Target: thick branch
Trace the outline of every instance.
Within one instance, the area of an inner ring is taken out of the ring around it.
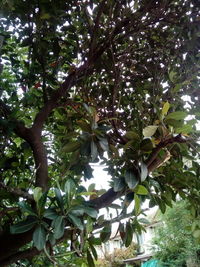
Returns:
[[[28,193],[24,191],[19,188],[12,188],[8,186],[1,182],[0,183],[0,188],[2,188],[6,190],[8,192],[14,195],[15,196],[24,198],[30,201],[33,201],[33,196]]]
[[[110,205],[114,201],[120,197],[124,195],[125,191],[124,190],[119,192],[115,192],[113,188],[110,188],[108,191],[99,197],[95,199],[90,200],[89,203],[90,204],[95,208],[98,209],[104,208]]]
[[[184,143],[188,142],[188,139],[182,137],[180,133],[179,135],[178,135],[174,137],[169,138],[162,141],[152,150],[152,152],[149,157],[147,161],[146,162],[146,163],[148,167],[152,164],[154,160],[156,160],[160,151],[164,148],[171,144],[176,143]]]

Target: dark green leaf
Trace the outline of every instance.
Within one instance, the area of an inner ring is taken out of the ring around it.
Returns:
[[[30,215],[37,216],[37,215],[31,207],[30,205],[23,201],[21,202],[18,203],[18,204],[22,211],[28,213]]]
[[[147,178],[148,172],[147,165],[145,163],[141,162],[141,182],[142,182]]]
[[[98,153],[97,147],[94,141],[92,139],[91,144],[91,155],[92,161],[95,161],[96,157],[97,159]]]
[[[64,206],[63,197],[62,197],[60,189],[56,188],[55,189],[55,193],[56,201],[61,210],[63,210]]]
[[[104,242],[108,241],[111,235],[111,225],[107,225],[109,226],[105,226],[102,230],[100,234],[101,241]]]
[[[77,229],[84,230],[84,226],[81,220],[76,216],[70,213],[68,215],[72,223],[77,227],[79,228]]]
[[[118,192],[124,189],[126,185],[124,179],[125,178],[120,177],[119,178],[115,178],[114,181],[114,187],[113,188],[115,192]]]
[[[35,230],[33,234],[33,241],[34,245],[39,251],[43,249],[45,245],[46,241],[46,233],[45,228],[41,225],[39,225]]]
[[[65,227],[64,223],[64,219],[63,216],[57,216],[55,220],[54,221],[54,235],[55,239],[58,239],[62,237],[64,233],[64,225]]]
[[[68,153],[73,152],[80,148],[80,144],[77,140],[76,142],[71,142],[67,144],[62,148],[62,152]]]
[[[94,218],[96,218],[98,214],[96,209],[86,206],[84,208],[85,213],[91,217]]]
[[[44,217],[49,219],[54,220],[58,215],[58,213],[56,212],[54,208],[50,208],[46,210],[45,209],[44,216]]]
[[[33,228],[36,224],[37,222],[36,218],[30,217],[32,218],[28,218],[24,221],[18,223],[14,225],[10,226],[10,232],[13,234],[17,234],[26,232]]]
[[[129,223],[131,222],[127,222],[126,224],[125,239],[125,245],[126,247],[130,246],[131,242],[132,242],[133,234],[133,229],[131,224]]]
[[[95,267],[94,261],[91,254],[89,250],[87,250],[87,260],[89,267]]]
[[[127,184],[130,189],[134,189],[136,187],[139,182],[138,178],[137,177],[133,171],[131,170],[127,170],[125,173],[125,180]]]

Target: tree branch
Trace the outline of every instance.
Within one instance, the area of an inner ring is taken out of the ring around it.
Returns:
[[[6,190],[8,192],[14,195],[15,196],[24,198],[32,202],[33,200],[33,196],[28,193],[24,191],[19,188],[12,188],[6,185],[2,182],[0,182],[0,188],[2,188]]]

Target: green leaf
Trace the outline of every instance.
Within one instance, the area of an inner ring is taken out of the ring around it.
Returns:
[[[145,218],[142,218],[138,219],[138,221],[139,222],[146,225],[150,224],[150,222]]]
[[[92,132],[92,130],[90,124],[82,120],[78,120],[80,121],[77,121],[78,126],[81,128],[83,132],[93,133]]]
[[[55,195],[56,201],[61,210],[63,210],[64,206],[63,198],[61,194],[60,189],[56,188],[55,188],[54,192],[55,190]]]
[[[89,250],[87,250],[87,258],[88,266],[91,267],[95,267],[94,261],[91,254]]]
[[[65,145],[62,149],[62,152],[68,153],[73,152],[80,148],[80,143],[77,141],[73,141],[75,142],[70,142]]]
[[[151,140],[152,139],[147,138],[143,140],[142,141],[140,145],[141,150],[144,150],[142,151],[148,152],[152,150],[153,148],[153,144]]]
[[[137,185],[137,186],[134,190],[135,193],[141,195],[147,195],[148,194],[148,190],[142,185]]]
[[[45,245],[46,241],[46,233],[45,228],[41,225],[39,225],[35,230],[33,234],[33,241],[34,245],[39,251],[43,249]]]
[[[81,230],[84,230],[84,226],[80,219],[76,216],[70,213],[68,215],[72,223]]]
[[[52,246],[54,246],[56,242],[56,240],[53,234],[51,232],[48,237],[48,239]]]
[[[177,120],[181,120],[185,119],[185,118],[188,114],[186,112],[182,111],[175,111],[177,112],[170,113],[167,115],[165,119],[167,120],[170,119]]]
[[[46,210],[45,209],[44,216],[44,217],[49,219],[54,220],[58,215],[58,213],[56,212],[54,208],[50,208]]]
[[[63,236],[64,232],[64,225],[65,227],[64,223],[64,219],[63,216],[57,216],[55,220],[54,221],[54,237],[57,239],[61,238]]]
[[[127,184],[130,189],[134,189],[137,185],[139,182],[138,178],[136,176],[132,170],[127,170],[125,173],[125,180]]]
[[[23,201],[22,202],[18,202],[18,206],[20,207],[22,211],[29,214],[30,215],[37,216],[37,215],[31,207],[30,205]]]
[[[26,232],[33,228],[37,222],[36,218],[35,218],[31,217],[33,218],[28,218],[24,221],[18,223],[14,225],[10,226],[10,230],[11,234],[17,234]]]
[[[140,211],[141,211],[140,206],[140,199],[136,193],[134,196],[134,199],[135,203],[134,208],[136,216],[139,215]]]
[[[191,132],[193,132],[193,128],[192,125],[187,124],[185,125],[184,125],[181,127],[175,129],[175,132],[178,133],[187,134]]]
[[[173,71],[170,71],[169,73],[169,77],[170,81],[174,83],[175,81],[175,80],[177,73]]]
[[[101,138],[99,141],[99,143],[101,147],[104,151],[108,151],[109,149],[108,140],[105,138]]]
[[[130,140],[140,140],[140,138],[138,134],[136,132],[132,131],[128,131],[127,133],[126,131],[125,137]]]
[[[96,210],[93,208],[85,206],[84,209],[85,213],[91,217],[94,218],[96,218],[98,214]]]
[[[93,191],[95,188],[95,183],[91,183],[93,184],[90,184],[88,188],[88,192],[93,192]]]
[[[107,242],[109,239],[111,235],[111,225],[107,225],[109,226],[105,226],[102,230],[100,234],[100,238],[102,242]]]
[[[131,222],[127,222],[126,224],[125,237],[125,247],[131,246],[130,245],[132,241],[133,235],[133,229],[131,224],[129,223]]]
[[[126,185],[124,179],[125,178],[120,177],[119,178],[115,178],[114,180],[114,184],[113,188],[115,192],[118,192],[124,189]]]
[[[74,181],[70,178],[66,181],[64,188],[64,190],[68,195],[73,194],[75,193],[76,189],[76,185]]]
[[[33,196],[36,203],[38,203],[39,199],[41,198],[43,193],[42,192],[42,188],[41,187],[38,187],[34,188],[33,192]]]
[[[95,247],[90,243],[92,242],[89,242],[90,248],[92,252],[93,256],[95,259],[96,261],[98,258],[98,257]]]
[[[145,181],[145,179],[146,179],[148,175],[148,171],[147,166],[145,163],[141,162],[141,182]]]
[[[98,153],[97,147],[94,141],[92,139],[91,144],[91,153],[92,161],[95,161],[96,157],[97,159]]]
[[[73,215],[78,216],[82,216],[83,215],[85,211],[85,207],[83,205],[79,205],[77,206],[73,206],[70,211]]]
[[[158,128],[158,126],[151,125],[149,126],[148,126],[143,129],[143,133],[144,137],[149,137],[153,136]]]
[[[170,105],[168,101],[164,103],[162,110],[162,114],[163,116],[167,114],[170,107]]]

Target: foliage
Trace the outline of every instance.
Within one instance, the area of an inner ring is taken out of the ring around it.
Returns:
[[[198,160],[199,154],[199,132],[196,127],[200,117],[199,94],[199,34],[200,30],[198,1],[189,0],[147,0],[85,0],[81,1],[45,0],[1,0],[0,33],[0,172],[0,213],[1,217],[0,240],[0,265],[8,265],[22,260],[30,261],[38,254],[45,253],[50,262],[58,261],[57,254],[65,248],[67,254],[66,261],[70,264],[79,264],[93,266],[97,257],[95,247],[110,238],[112,222],[121,221],[119,229],[122,240],[127,247],[131,244],[133,232],[143,231],[143,225],[137,216],[143,213],[140,203],[150,198],[150,206],[158,205],[163,213],[178,196],[188,199],[193,207],[195,222],[199,222],[199,195],[200,183],[199,179],[200,167]],[[110,190],[97,190],[93,182],[93,168],[91,163],[103,164],[110,177]],[[101,208],[107,208],[110,213],[116,208],[118,216],[108,220],[98,213]],[[193,230],[196,237],[200,238],[199,224],[195,223]],[[89,188],[83,186],[83,180],[91,181]],[[97,230],[101,232],[100,236],[94,234]],[[120,205],[112,203],[118,199]],[[124,224],[122,218],[128,218]]]
[[[161,216],[161,220],[164,224],[159,228],[153,243],[154,243],[154,248],[156,252],[155,257],[163,262],[164,266],[175,266],[179,267],[190,266],[186,263],[192,259],[195,265],[191,265],[194,266],[199,266],[200,258],[200,245],[196,241],[192,233],[191,224],[192,226],[192,218],[188,203],[184,201],[180,201],[173,206],[173,208],[168,208],[165,214]]]
[[[127,248],[115,249],[113,253],[105,255],[105,258],[101,259],[99,259],[96,265],[96,266],[101,267],[106,266],[104,267],[114,266],[112,267],[122,266],[123,264],[123,260],[135,257],[137,253],[137,245],[133,243]]]

